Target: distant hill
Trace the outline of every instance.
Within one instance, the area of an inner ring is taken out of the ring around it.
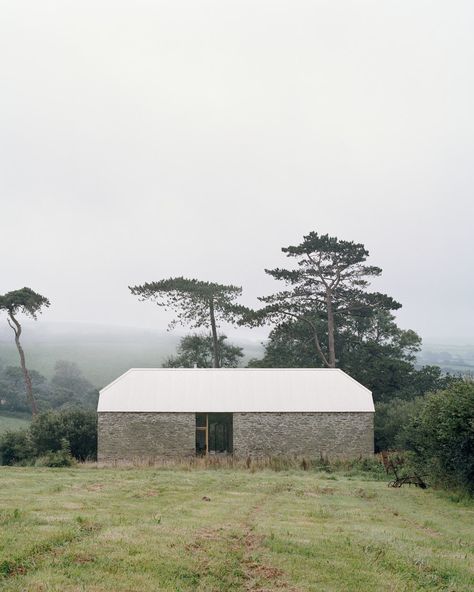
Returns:
[[[104,386],[131,367],[160,367],[165,358],[175,353],[181,335],[174,332],[168,333],[136,328],[107,326],[77,323],[60,323],[30,322],[25,324],[24,334],[22,339],[27,355],[29,367],[42,373],[47,377],[51,377],[57,360],[75,361],[83,372],[84,376],[98,388]],[[441,342],[427,341],[418,357],[418,365],[432,364],[440,366],[444,371],[456,373],[474,373],[474,345],[464,344],[445,344]],[[6,324],[0,327],[0,365],[18,365],[18,354],[14,344],[12,332]],[[258,341],[236,339],[229,335],[230,340],[244,348],[245,360],[263,355],[262,347]]]
[[[445,372],[458,373],[469,373],[474,374],[474,345],[464,344],[448,344],[444,343],[427,341],[423,346],[423,348],[418,357],[418,363],[422,365],[439,365]]]
[[[144,329],[69,323],[41,323],[26,323],[22,342],[26,351],[29,368],[39,371],[47,377],[51,377],[57,360],[75,361],[83,372],[84,376],[98,388],[104,386],[131,367],[160,367],[165,358],[175,353],[181,335],[175,333],[157,332]],[[10,329],[6,326],[0,328],[0,364],[19,366],[18,355]],[[231,340],[244,348],[246,359],[262,355],[261,347],[258,342],[248,341],[241,341]]]

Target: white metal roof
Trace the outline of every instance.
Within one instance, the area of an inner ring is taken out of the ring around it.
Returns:
[[[339,369],[131,369],[100,391],[98,412],[374,412],[374,407],[371,392],[366,388]]]

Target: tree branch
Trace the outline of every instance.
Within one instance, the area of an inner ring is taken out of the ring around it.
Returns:
[[[308,319],[291,312],[283,310],[280,310],[279,313],[296,319],[297,320],[304,322],[311,327],[313,333],[313,337],[317,351],[320,356],[325,366],[330,367],[328,360],[323,351],[321,347],[316,328],[314,324]]]

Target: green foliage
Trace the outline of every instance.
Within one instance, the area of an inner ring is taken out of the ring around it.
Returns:
[[[61,413],[49,411],[40,414],[34,418],[30,426],[30,434],[36,455],[41,455],[49,451],[58,451],[61,447],[61,440],[65,437],[63,419]]]
[[[191,368],[195,366],[199,368],[209,368],[213,367],[213,350],[212,335],[192,334],[182,338],[178,347],[177,355],[169,358],[163,363],[163,367],[174,368]],[[226,342],[227,338],[225,335],[219,335],[219,367],[237,367],[243,356],[243,352],[242,348]]]
[[[40,467],[50,467],[54,468],[65,467],[69,467],[73,466],[77,463],[76,459],[72,456],[69,443],[67,439],[63,438],[61,441],[61,445],[60,449],[54,452],[50,451],[43,455],[38,457],[35,462],[35,466]]]
[[[7,411],[28,412],[30,409],[25,396],[25,389],[23,372],[20,367],[8,366],[1,370],[0,368],[0,400],[3,401],[1,409]],[[30,370],[29,374],[31,379],[34,394],[40,408],[43,409],[49,406],[47,402],[50,391],[50,387],[46,378],[41,374],[34,370]]]
[[[264,343],[264,354],[263,358],[254,358],[250,360],[248,366],[257,368],[259,367],[278,368],[319,367],[323,366],[322,360],[314,355],[314,347],[311,336],[311,332],[306,324],[300,321],[285,321],[276,326],[270,333],[268,341]]]
[[[8,431],[1,435],[0,436],[0,465],[6,465],[21,464],[29,461],[35,454],[34,446],[31,440],[31,436],[28,430],[19,430],[17,431]]]
[[[139,296],[140,300],[150,299],[155,301],[157,305],[172,309],[175,313],[175,318],[170,324],[170,329],[179,323],[194,328],[210,328],[212,334],[213,356],[213,367],[219,367],[219,342],[217,332],[218,321],[235,322],[238,307],[234,300],[242,293],[242,288],[231,285],[224,285],[180,277],[163,280],[129,288],[133,294]]]
[[[35,292],[29,288],[25,287],[21,289],[12,291],[0,296],[0,310],[6,311],[9,315],[14,316],[19,313],[25,314],[31,318],[36,319],[42,308],[50,306],[50,301],[45,297],[40,294]]]
[[[80,369],[76,363],[63,360],[56,361],[53,378],[51,380],[51,385],[49,401],[51,407],[57,409],[75,408],[79,405],[91,409],[95,409],[98,401],[98,392],[89,381],[85,379]]]
[[[180,277],[176,277],[143,284],[129,288],[132,294],[138,296],[140,300],[152,300],[159,306],[173,310],[176,316],[170,324],[171,328],[178,324],[195,328],[210,328],[211,324],[210,315],[210,304],[213,304],[216,315],[227,321],[232,320],[233,316],[232,312],[235,306],[235,299],[242,294],[242,288],[231,285],[225,285]]]
[[[36,454],[41,455],[50,451],[54,452],[61,450],[63,439],[68,442],[72,456],[78,460],[95,459],[97,452],[97,420],[95,412],[76,409],[57,412],[51,412],[43,413],[34,418],[30,427],[31,438]]]
[[[52,385],[57,388],[65,389],[77,395],[86,395],[89,391],[93,390],[92,384],[84,378],[82,372],[76,363],[63,360],[58,360],[55,365],[55,369],[54,374],[51,380]]]
[[[405,444],[405,431],[412,417],[423,404],[423,397],[418,397],[412,400],[407,400],[395,398],[388,402],[380,402],[375,404],[375,420],[374,425],[375,451],[392,450],[403,448]]]
[[[60,360],[56,363],[54,374],[49,382],[45,376],[34,370],[30,370],[33,392],[40,411],[46,411],[50,409],[64,409],[82,407],[93,409],[97,408],[98,392],[89,381],[84,378],[81,371],[75,363]],[[24,378],[21,368],[12,366],[0,368],[0,410],[10,412],[27,412],[29,408],[25,395]]]
[[[286,283],[287,289],[259,299],[265,306],[257,311],[248,311],[240,322],[252,325],[256,325],[268,322],[278,326],[285,325],[290,321],[304,325],[309,336],[308,342],[318,363],[324,366],[336,366],[341,353],[336,343],[337,335],[343,335],[346,328],[373,318],[374,314],[398,309],[401,305],[385,294],[367,292],[369,278],[378,276],[382,273],[380,268],[364,264],[369,254],[363,245],[312,232],[305,237],[300,245],[281,249],[288,257],[297,259],[297,267],[293,269],[280,269],[264,270],[275,279]]]
[[[453,384],[446,390],[427,395],[422,404],[413,415],[405,432],[404,443],[407,448],[413,451],[415,462],[421,471],[426,470],[431,474],[435,481],[443,485],[464,488],[474,494],[474,383],[465,381]]]
[[[58,453],[50,457],[57,462],[61,462],[61,456],[71,456],[75,459],[82,461],[95,458],[97,453],[97,420],[95,412],[75,409],[58,412],[51,412],[42,413],[34,417],[29,429],[15,432],[10,431],[0,436],[0,458],[1,464],[21,464],[30,463],[39,457],[49,457],[50,453]],[[54,466],[49,463],[41,466]],[[44,458],[39,463],[47,462]]]
[[[16,317],[17,313],[22,313],[36,320],[37,316],[43,307],[49,307],[50,303],[48,299],[28,288],[9,292],[0,296],[0,311],[6,311],[7,315],[7,322],[14,333],[16,346],[20,357],[20,363],[23,373],[26,393],[28,401],[32,414],[36,415],[38,411],[37,403],[34,396],[31,378],[26,365],[25,353],[21,345],[20,338],[22,332],[22,328],[20,323]]]
[[[392,315],[384,310],[356,322],[341,324],[336,339],[336,344],[339,354],[338,366],[372,391],[375,402],[388,401],[395,397],[409,399],[419,396],[429,391],[438,390],[457,380],[454,376],[444,376],[439,368],[431,366],[415,369],[415,354],[419,349],[420,339],[413,331],[406,331],[398,328]],[[306,324],[300,321],[287,321],[274,328],[266,345],[263,358],[249,362],[249,367],[323,367],[323,361],[314,356],[314,348],[311,331]],[[321,335],[326,336],[325,328],[321,326]]]

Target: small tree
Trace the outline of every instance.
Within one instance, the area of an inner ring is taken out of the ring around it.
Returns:
[[[32,383],[26,364],[24,351],[20,342],[20,338],[22,331],[21,325],[17,318],[17,314],[24,314],[36,320],[38,315],[43,307],[49,307],[50,303],[48,299],[26,287],[19,290],[9,292],[0,297],[0,310],[4,310],[7,314],[7,321],[14,333],[16,346],[18,350],[20,358],[20,362],[25,384],[27,398],[32,410],[32,414],[36,415],[38,411],[35,399],[33,394]]]
[[[176,324],[187,325],[191,328],[210,328],[212,337],[213,351],[213,367],[219,367],[219,341],[217,331],[217,323],[218,319],[228,322],[233,322],[236,305],[234,300],[243,293],[241,288],[233,285],[225,285],[180,277],[176,277],[143,284],[129,288],[131,292],[142,300],[150,299],[166,309],[172,309],[177,317],[169,324],[172,329]]]
[[[266,305],[258,311],[248,311],[241,323],[255,325],[267,322],[281,324],[291,320],[300,322],[308,327],[316,351],[324,366],[332,368],[336,366],[336,329],[338,324],[347,324],[349,318],[369,316],[375,311],[397,310],[401,305],[384,294],[367,292],[370,277],[377,277],[383,272],[380,268],[364,264],[369,254],[363,245],[312,232],[303,238],[303,242],[296,246],[291,246],[281,249],[287,256],[297,260],[297,269],[265,269],[266,273],[277,279],[285,282],[289,289],[258,299]],[[322,337],[327,340],[324,345]]]
[[[201,368],[209,368],[213,366],[214,353],[213,350],[212,335],[191,334],[182,338],[178,347],[177,356],[171,357],[164,362],[163,367],[174,368],[184,367],[185,368],[191,368],[195,366]],[[227,343],[227,337],[221,334],[218,339],[219,341],[219,367],[237,367],[240,361],[243,357],[243,351],[241,347]]]

